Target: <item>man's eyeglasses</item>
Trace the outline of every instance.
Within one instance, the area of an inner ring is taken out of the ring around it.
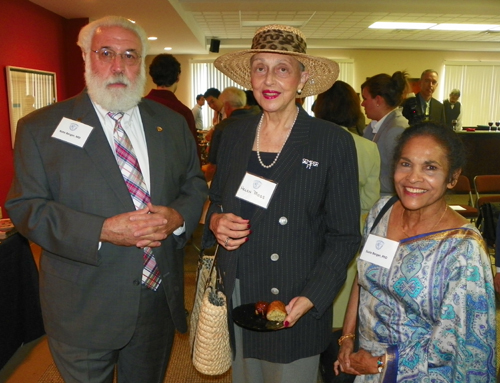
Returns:
[[[141,56],[135,51],[126,51],[123,53],[117,53],[110,49],[102,48],[98,50],[91,50],[98,55],[99,60],[106,63],[110,63],[114,61],[117,56],[120,56],[126,65],[134,65],[140,60]]]

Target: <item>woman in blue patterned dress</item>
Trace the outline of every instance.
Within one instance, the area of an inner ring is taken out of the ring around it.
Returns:
[[[394,180],[397,197],[383,197],[371,210],[365,228],[365,245],[358,263],[358,280],[354,284],[344,324],[341,349],[334,369],[357,375],[355,382],[494,382],[496,365],[496,329],[493,279],[488,254],[480,234],[473,225],[446,205],[445,195],[447,190],[453,188],[465,162],[465,155],[462,143],[454,132],[431,123],[423,123],[406,129],[400,138],[394,154]],[[359,337],[359,351],[354,352],[354,336],[357,324]],[[394,243],[394,250],[385,252],[379,247],[387,242]]]

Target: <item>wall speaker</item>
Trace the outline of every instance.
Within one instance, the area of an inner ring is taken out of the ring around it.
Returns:
[[[220,41],[221,40],[215,39],[211,39],[210,41],[210,45],[209,52],[218,53],[219,53]]]

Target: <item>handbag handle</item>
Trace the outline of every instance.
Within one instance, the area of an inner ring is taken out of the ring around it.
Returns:
[[[213,260],[208,276],[207,280],[205,284],[205,289],[209,286],[211,281],[212,273],[215,268],[217,256],[218,251],[219,247],[219,244],[217,244],[215,251]]]
[[[399,200],[399,196],[395,195],[390,198],[382,208],[381,210],[375,219],[370,230],[370,234],[372,232],[378,224],[379,222],[392,205]]]

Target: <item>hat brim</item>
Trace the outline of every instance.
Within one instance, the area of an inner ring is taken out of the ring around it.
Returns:
[[[304,65],[306,73],[310,74],[301,94],[296,97],[306,97],[319,94],[329,89],[338,78],[339,70],[338,62],[325,58],[312,56],[300,53],[267,49],[249,49],[225,54],[217,58],[214,63],[217,69],[246,89],[252,89],[251,78],[251,65],[250,60],[253,55],[264,52],[278,54],[284,54],[292,56]]]

